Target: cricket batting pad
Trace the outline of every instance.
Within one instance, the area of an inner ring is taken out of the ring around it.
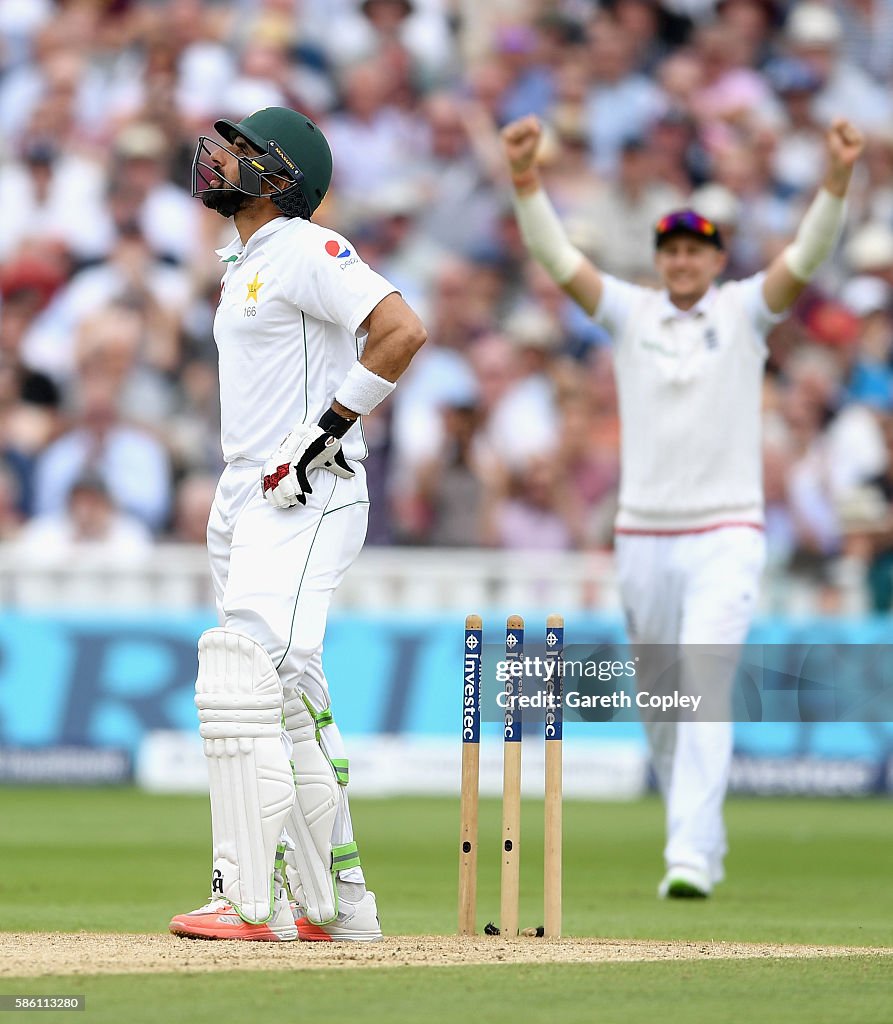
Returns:
[[[284,707],[285,725],[293,744],[295,804],[286,822],[286,829],[294,844],[294,851],[286,851],[286,865],[297,873],[297,880],[290,879],[293,890],[297,889],[295,881],[299,882],[306,915],[312,923],[321,925],[334,920],[338,911],[332,838],[340,793],[335,770],[318,741],[316,722],[305,703],[302,694],[298,693],[286,701]]]
[[[263,923],[271,917],[274,862],[282,830],[295,798],[291,765],[282,741],[282,685],[268,653],[250,637],[216,627],[203,633],[199,641],[199,666],[195,698],[209,771],[213,849],[212,895],[225,897],[248,923]]]

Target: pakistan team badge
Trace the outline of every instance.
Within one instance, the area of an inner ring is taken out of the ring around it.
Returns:
[[[256,307],[259,299],[259,291],[264,283],[259,281],[259,274],[256,273],[253,280],[247,284],[247,294],[245,302],[244,313],[245,317],[255,316],[257,311]],[[248,303],[253,301],[254,305]]]

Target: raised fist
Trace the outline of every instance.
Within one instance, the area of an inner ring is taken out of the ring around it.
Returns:
[[[864,148],[864,138],[858,128],[846,119],[838,118],[832,122],[826,136],[826,143],[830,159],[833,164],[848,168],[852,167],[861,154]]]
[[[536,154],[542,134],[542,128],[538,118],[534,115],[529,115],[511,122],[502,129],[501,136],[504,150],[513,176],[522,175],[534,166]]]

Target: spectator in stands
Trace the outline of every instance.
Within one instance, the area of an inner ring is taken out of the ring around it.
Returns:
[[[763,465],[763,483],[765,506],[765,531],[768,569],[772,572],[787,570],[798,546],[798,524],[795,519],[795,511],[788,492],[788,483],[794,460],[794,441],[786,428],[778,426],[764,437],[762,449]]]
[[[0,237],[0,261],[14,260],[24,248],[60,246],[78,263],[104,255],[104,240],[99,226],[107,216],[103,204],[104,174],[99,162],[61,148],[55,140],[39,137],[30,137],[22,150],[20,159],[12,160],[0,168],[0,207],[4,212],[4,229]]]
[[[424,197],[424,205],[419,208],[416,226],[417,233],[436,242],[444,252],[472,257],[483,239],[493,238],[498,228],[498,218],[504,202],[496,185],[501,178],[501,168],[494,164],[488,166],[479,145],[475,148],[472,133],[473,105],[460,103],[456,97],[443,91],[427,97],[423,106],[426,138],[425,155],[414,171],[417,186]],[[462,210],[462,217],[456,217],[457,210]]]
[[[587,100],[588,131],[594,164],[601,174],[610,175],[616,168],[624,141],[629,138],[645,136],[666,107],[666,97],[655,82],[634,70],[635,48],[628,32],[608,17],[599,17],[593,22],[590,32],[591,82]]]
[[[425,186],[413,181],[397,181],[390,186],[376,191],[371,210],[362,212],[361,217],[364,226],[361,230],[367,262],[374,263],[400,291],[408,303],[419,310],[425,308],[434,279],[441,265],[449,255],[440,238],[420,229],[420,214],[426,203]]]
[[[176,495],[171,539],[179,543],[205,545],[208,520],[216,489],[218,476],[201,472],[192,472],[179,482]]]
[[[869,134],[867,138],[865,161],[865,174],[860,182],[853,198],[851,218],[855,223],[874,222],[889,226],[893,224],[893,124]]]
[[[665,212],[683,205],[685,197],[671,186],[657,179],[651,148],[642,137],[629,137],[621,143],[616,180],[604,185],[579,212],[580,221],[590,226],[592,237],[582,246],[608,273],[636,281],[652,281],[654,276],[653,243],[654,225]]]
[[[693,187],[703,184],[707,177],[707,155],[698,136],[696,122],[683,108],[671,108],[656,121],[648,136],[655,178],[682,193],[688,193]]]
[[[533,455],[550,451],[554,446],[559,427],[559,415],[553,369],[563,341],[560,323],[545,311],[532,305],[521,305],[506,319],[504,333],[512,346],[513,380],[506,390],[489,409],[484,428],[487,442],[511,469],[517,469]]]
[[[15,543],[15,551],[31,565],[68,567],[79,564],[94,566],[100,564],[137,566],[149,562],[153,545],[151,532],[139,520],[120,511],[116,506],[106,486],[98,476],[89,474],[75,480],[70,489],[63,508],[59,512],[40,515],[29,521],[19,534]]]
[[[440,409],[443,422],[443,436],[440,450],[437,455],[420,466],[417,477],[418,524],[419,532],[414,539],[426,544],[448,547],[477,547],[483,542],[484,508],[486,495],[485,474],[475,450],[480,421],[480,415],[474,394],[458,392],[443,399]]]
[[[218,109],[235,116],[246,107],[258,107],[272,105],[307,107],[305,90],[308,86],[317,102],[311,105],[313,110],[331,107],[334,98],[331,88],[314,88],[316,80],[300,73],[293,56],[295,41],[295,26],[272,12],[262,12],[245,36],[239,40],[240,51],[238,71],[224,87],[218,100]]]
[[[820,76],[805,62],[791,57],[775,62],[770,71],[770,80],[782,104],[783,118],[773,158],[773,174],[781,185],[798,193],[810,193],[818,184],[822,166],[821,157],[823,150],[823,127],[813,114],[813,99],[821,84]]]
[[[120,406],[121,395],[117,378],[89,363],[78,379],[76,420],[73,427],[49,445],[37,460],[35,475],[35,511],[41,515],[63,513],[73,482],[88,473],[102,480],[115,506],[138,519],[151,530],[158,531],[167,523],[171,508],[171,487],[169,457],[162,443],[145,430],[127,423],[122,416]]]
[[[325,122],[325,130],[333,151],[340,157],[336,162],[334,184],[341,202],[347,207],[348,215],[358,207],[368,206],[369,191],[409,177],[412,169],[406,159],[407,152],[418,152],[421,136],[421,125],[418,119],[399,110],[392,104],[395,78],[383,60],[370,60],[350,66],[344,70],[341,80],[343,108]]]
[[[878,414],[885,450],[885,465],[882,471],[864,480],[861,485],[852,489],[840,504],[839,511],[844,537],[845,552],[859,567],[865,578],[869,607],[875,613],[889,613],[893,608],[893,413],[888,405],[887,410]]]
[[[549,55],[557,59],[557,54],[547,46],[547,36],[534,25],[511,24],[501,27],[496,33],[494,42],[495,56],[506,75],[508,83],[500,112],[500,122],[506,122],[526,111],[534,111],[544,116],[553,100],[555,90],[554,67],[550,66]]]
[[[334,20],[330,30],[321,39],[329,57],[336,66],[343,67],[372,58],[391,55],[395,49],[404,51],[412,63],[416,76],[430,87],[443,79],[451,68],[454,55],[444,4],[422,4],[409,0],[361,0]]]
[[[177,472],[203,471],[218,477],[223,468],[219,441],[220,429],[219,391],[216,368],[205,359],[193,357],[186,361],[178,375],[179,388],[173,395],[175,405],[165,424],[165,436],[170,448],[172,459]]]
[[[806,0],[793,7],[788,16],[785,29],[785,38],[790,52],[810,66],[822,83],[813,103],[815,115],[821,123],[827,123],[841,111],[847,111],[858,124],[868,129],[888,125],[893,111],[889,91],[882,88],[861,66],[851,63],[841,51],[843,27],[839,18],[831,7],[814,0]]]
[[[488,493],[485,505],[484,540],[491,546],[515,550],[562,551],[578,547],[582,536],[582,514],[561,464],[554,452],[532,455],[525,465],[514,471],[492,462],[485,475]]]
[[[851,272],[857,275],[868,275],[880,279],[893,287],[893,226],[882,221],[873,220],[864,224],[855,231],[845,246],[844,251],[845,260]]]
[[[713,166],[715,181],[726,188],[740,203],[737,230],[730,247],[732,262],[746,274],[754,273],[771,261],[783,244],[784,240],[794,233],[801,211],[792,203],[791,197],[781,194],[773,177],[772,150],[758,146],[756,138],[741,135],[721,147],[714,153]]]
[[[717,14],[721,23],[732,32],[737,46],[742,48],[741,59],[742,65],[756,69],[763,68],[771,56],[773,47],[772,35],[780,20],[779,5],[773,0],[720,0],[717,4]]]
[[[116,224],[107,216],[103,224],[108,238],[106,253],[112,251],[121,232],[128,233],[131,226],[136,225],[153,257],[177,263],[185,263],[198,255],[202,240],[199,228],[200,212],[184,188],[170,181],[168,174],[173,145],[158,125],[148,122],[135,122],[120,130],[112,144],[110,187],[120,206],[126,203],[126,214],[119,212]]]
[[[0,5],[0,71],[5,71],[12,67],[25,65],[33,56],[33,39],[40,29],[52,19],[54,12],[52,0],[31,0],[27,3],[7,3]]]
[[[719,132],[731,125],[768,121],[775,112],[775,105],[769,85],[764,76],[747,64],[752,56],[749,40],[739,35],[729,21],[719,20],[699,28],[695,38],[695,49],[701,64],[701,82],[692,99],[693,111],[709,130]]]
[[[607,550],[612,544],[620,475],[619,452],[620,429],[611,353],[607,347],[593,347],[587,353],[582,367],[565,364],[556,374],[560,415],[558,456],[571,489],[574,501],[581,511],[583,546]]]
[[[14,499],[19,513],[28,514],[32,511],[32,480],[34,459],[59,431],[61,396],[59,388],[47,375],[29,368],[22,360],[21,343],[29,325],[61,281],[61,267],[53,265],[51,260],[40,261],[30,257],[8,264],[0,274],[0,294],[2,301],[0,312],[0,452],[6,471],[15,478]]]
[[[467,261],[451,258],[441,264],[434,284],[426,319],[432,341],[425,346],[411,365],[394,396],[393,428],[395,491],[414,490],[410,480],[421,462],[433,458],[440,449],[443,424],[438,412],[442,401],[459,390],[470,394],[476,390],[475,372],[469,358],[472,342],[490,329],[494,322],[494,311],[484,307],[479,301],[471,302],[469,294],[474,269]]]
[[[218,9],[212,13],[201,0],[174,0],[160,11],[164,22],[156,28],[172,45],[177,55],[174,90],[176,111],[180,119],[188,124],[200,124],[221,112],[220,97],[236,74],[234,54],[236,48],[225,39],[229,20],[233,17],[238,18],[240,30],[245,30],[244,9],[233,8],[229,11]]]
[[[130,421],[152,430],[166,430],[167,419],[173,411],[174,395],[166,375],[179,365],[176,328],[169,318],[148,316],[146,311],[123,302],[106,305],[82,321],[75,335],[74,361],[75,372],[81,376],[93,372],[101,373],[114,379],[121,408],[127,410]]]
[[[632,43],[634,54],[634,66],[636,71],[648,75],[652,74],[667,52],[667,41],[663,33],[668,27],[663,21],[667,11],[653,0],[615,0],[612,9],[618,24],[624,29]]]
[[[893,290],[882,278],[867,276],[852,278],[842,289],[840,298],[843,305],[858,321],[858,335],[848,387],[849,396],[853,401],[889,402],[893,395]]]
[[[591,202],[593,194],[602,186],[602,180],[592,168],[589,152],[587,132],[582,110],[576,98],[570,99],[566,96],[551,109],[543,146],[539,158],[542,173],[560,209],[568,211],[568,217],[576,217],[574,211]],[[582,85],[582,76],[578,75],[574,64],[574,77]]]
[[[823,429],[832,416],[838,400],[840,384],[838,371],[832,356],[819,350],[803,348],[787,365],[788,384],[782,396],[783,433],[779,437],[787,436],[782,449],[788,456],[785,496],[793,535],[790,542],[789,572],[805,576],[818,585],[828,584],[827,567],[829,558],[838,554],[841,546],[841,535],[836,513],[833,474],[827,439]]]
[[[84,320],[110,305],[124,305],[140,312],[157,333],[155,348],[163,347],[168,350],[175,344],[179,319],[186,307],[191,292],[186,272],[156,259],[137,224],[123,226],[108,261],[79,272],[55,294],[52,301],[30,327],[22,343],[23,359],[61,382],[70,379],[74,366],[76,335]]]
[[[866,70],[880,83],[890,84],[893,79],[893,4],[888,0],[834,0],[833,5],[841,24],[841,48],[848,63]]]

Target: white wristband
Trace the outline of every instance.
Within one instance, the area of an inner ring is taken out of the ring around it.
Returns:
[[[541,188],[529,195],[521,196],[513,191],[513,204],[522,237],[530,253],[544,268],[556,283],[563,285],[570,281],[584,260],[583,254],[571,244],[559,219],[546,194]]]
[[[396,384],[377,375],[357,361],[352,366],[343,382],[336,392],[334,399],[346,408],[360,415],[367,415],[395,390]]]
[[[845,204],[843,199],[822,188],[818,192],[802,220],[795,239],[784,251],[784,257],[789,270],[799,281],[808,282],[833,249],[843,224]]]

